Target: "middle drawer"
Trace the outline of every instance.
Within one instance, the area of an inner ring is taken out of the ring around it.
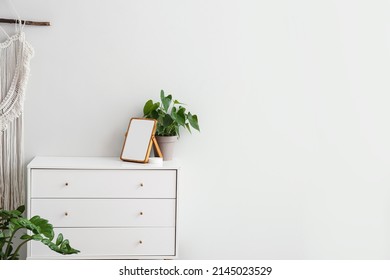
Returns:
[[[31,199],[31,210],[32,216],[38,215],[47,219],[55,227],[146,227],[150,226],[157,227],[170,227],[175,226],[175,220],[176,206],[175,199]]]

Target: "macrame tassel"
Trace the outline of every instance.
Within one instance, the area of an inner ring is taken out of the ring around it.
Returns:
[[[3,43],[0,44],[0,209],[5,209],[9,210],[14,209],[25,203],[25,190],[23,148],[23,106],[26,86],[29,74],[29,66],[30,60],[33,55],[33,48],[25,41],[24,34],[21,32],[13,36]]]

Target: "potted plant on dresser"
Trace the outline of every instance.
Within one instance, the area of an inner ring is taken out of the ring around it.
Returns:
[[[156,138],[163,155],[163,161],[172,160],[174,151],[174,147],[176,142],[180,136],[180,128],[183,127],[191,133],[191,127],[196,130],[200,131],[197,115],[191,113],[184,107],[187,106],[177,100],[173,100],[172,95],[170,94],[166,96],[163,90],[161,90],[160,97],[161,102],[155,102],[152,100],[148,100],[145,104],[143,109],[144,117],[158,120],[157,121]]]

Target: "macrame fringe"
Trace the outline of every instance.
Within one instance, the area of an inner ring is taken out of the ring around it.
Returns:
[[[25,203],[25,191],[23,147],[23,108],[25,95],[25,91],[30,71],[29,63],[33,53],[33,49],[25,40],[24,33],[21,32],[9,38],[9,39],[0,45],[0,59],[1,65],[6,65],[5,69],[0,68],[0,82],[7,91],[5,92],[0,92],[0,181],[0,208],[9,210],[14,209]],[[10,72],[14,67],[14,76],[11,78]],[[15,52],[12,53],[12,47]]]

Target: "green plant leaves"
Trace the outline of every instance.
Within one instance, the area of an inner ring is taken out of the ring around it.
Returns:
[[[154,104],[152,100],[148,100],[145,104],[143,110],[144,115],[148,115],[152,110],[153,104]]]
[[[161,103],[159,102],[154,103],[154,100],[148,100],[145,104],[143,109],[144,117],[148,118],[152,118],[157,120],[157,124],[156,135],[161,136],[179,136],[180,127],[184,127],[191,133],[191,127],[196,130],[200,131],[197,116],[186,112],[185,104],[173,99],[171,94],[165,96],[164,90],[161,90],[160,95]]]
[[[33,240],[40,241],[44,238],[39,234],[36,234],[31,236],[27,234],[23,235],[20,238],[20,239],[25,240]]]
[[[174,121],[175,120],[176,122],[177,118],[177,108],[176,107],[172,107],[171,114],[171,115]]]
[[[54,234],[53,227],[48,221],[49,220],[44,219],[39,216],[35,216],[30,219],[31,223],[35,225],[37,228],[38,229],[37,232],[32,232],[43,234],[43,235],[51,240],[54,238]]]
[[[159,102],[155,103],[151,100],[148,100],[145,104],[143,109],[144,115],[145,116],[149,115],[151,114],[159,108],[160,104]]]
[[[31,236],[27,234],[25,234],[21,236],[20,239],[23,240],[27,240],[31,239]]]
[[[188,113],[187,118],[188,116],[188,120],[191,126],[195,129],[199,131],[200,131],[200,129],[198,123],[198,119],[197,115],[193,115],[190,113]]]
[[[168,113],[169,108],[172,102],[172,95],[169,95],[165,97],[164,91],[162,89],[160,93],[160,98],[162,103],[163,109],[165,113]]]
[[[54,233],[53,227],[47,220],[37,216],[32,217],[31,219],[27,219],[22,216],[22,214],[25,210],[25,206],[21,206],[14,210],[8,211],[4,210],[0,210],[0,259],[18,259],[19,255],[18,253],[22,245],[32,240],[41,242],[53,250],[61,254],[74,254],[79,252],[79,251],[71,247],[68,240],[64,239],[62,234],[59,234],[56,240],[56,244],[53,243]],[[25,229],[30,230],[33,234],[31,235],[27,234],[23,234],[20,238],[22,241],[15,250],[12,245],[15,234],[19,229]]]
[[[189,123],[186,123],[185,126],[190,133],[192,133]]]
[[[24,213],[24,212],[26,208],[24,205],[20,205],[22,206],[19,206],[16,210],[20,212],[21,214]]]
[[[179,100],[174,100],[174,105],[185,105],[185,104],[178,101]]]
[[[48,246],[50,249],[56,252],[64,255],[71,254],[75,254],[81,252],[71,247],[68,240],[67,239],[63,240],[57,244],[57,241],[56,244],[52,243],[50,240],[46,239],[44,240],[41,241],[41,242]]]
[[[2,222],[1,221],[0,226],[3,222],[4,224],[4,221],[8,221],[9,219],[14,218],[22,217],[22,213],[24,212],[24,210],[23,208],[20,207],[17,209],[15,210],[8,211],[6,210],[0,210],[0,219]],[[22,211],[17,210],[19,209],[22,210]]]
[[[167,114],[166,114],[163,119],[163,125],[166,127],[170,126],[173,122],[173,120],[171,116]]]
[[[63,240],[63,235],[60,233],[57,238],[56,243],[57,246],[61,244]]]
[[[184,126],[185,124],[186,119],[185,110],[187,110],[183,107],[179,107],[181,108],[177,111],[177,121],[179,125]]]

